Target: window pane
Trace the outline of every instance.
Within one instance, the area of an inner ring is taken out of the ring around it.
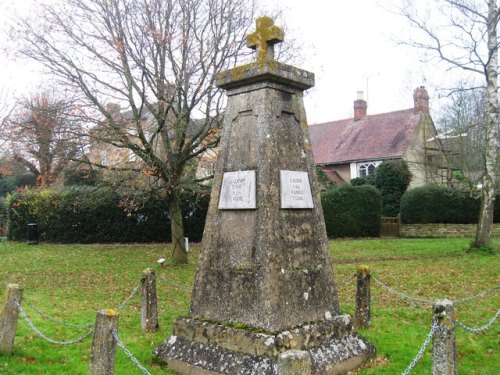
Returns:
[[[375,170],[375,166],[374,164],[370,164],[368,167],[368,175],[372,175],[373,174]]]

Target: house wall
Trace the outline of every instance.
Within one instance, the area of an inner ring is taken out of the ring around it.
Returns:
[[[347,182],[350,182],[351,179],[350,164],[339,164],[334,167],[334,168],[340,176],[343,179]]]
[[[446,184],[446,169],[444,153],[442,152],[440,142],[435,142],[429,143],[428,140],[437,134],[433,123],[430,116],[424,115],[419,126],[412,137],[403,158],[408,164],[409,169],[412,174],[412,179],[409,188],[410,189],[432,183],[442,184]]]
[[[350,182],[351,178],[351,174],[350,165],[349,163],[345,164],[335,164],[329,165],[322,167],[326,170],[332,171],[336,171],[341,178],[347,183]]]

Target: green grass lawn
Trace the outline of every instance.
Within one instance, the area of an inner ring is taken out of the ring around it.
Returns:
[[[198,246],[192,246],[189,266],[169,266],[160,270],[156,262],[159,257],[168,257],[170,249],[168,245],[69,245],[43,244],[30,246],[19,243],[1,242],[0,247],[0,301],[4,300],[5,284],[16,282],[24,286],[24,298],[56,319],[72,323],[93,322],[97,309],[113,308],[123,301],[140,281],[142,271],[149,266],[155,268],[158,274],[181,285],[192,286],[198,251]],[[414,296],[425,299],[444,298],[456,299],[475,294],[500,284],[498,255],[464,253],[471,239],[372,239],[331,241],[330,246],[336,278],[339,283],[351,276],[359,264],[369,265],[373,275],[390,286]],[[429,331],[431,324],[431,307],[408,302],[386,292],[372,283],[372,327],[361,331],[377,348],[377,358],[360,370],[359,374],[397,374],[402,372],[414,357]],[[11,356],[0,355],[0,374],[86,374],[90,355],[91,337],[76,345],[61,347],[44,341],[34,334],[24,321],[20,319],[15,342],[15,354]],[[171,374],[152,361],[152,350],[170,335],[173,319],[188,313],[190,294],[158,281],[160,332],[152,334],[143,334],[140,329],[140,304],[137,294],[120,313],[119,331],[121,339],[135,356],[154,374]],[[485,333],[476,336],[457,328],[457,343],[459,374],[500,374],[499,347],[499,321]],[[499,291],[486,297],[460,305],[457,309],[456,318],[473,327],[484,325],[495,313],[499,306]],[[85,329],[58,326],[38,315],[25,303],[24,308],[37,327],[49,337],[62,341],[74,339],[85,333]],[[355,281],[338,288],[342,311],[352,314],[354,310]],[[116,359],[116,374],[141,374],[118,347]],[[429,349],[412,374],[430,374],[431,362]],[[494,247],[499,248],[499,242],[497,238]]]

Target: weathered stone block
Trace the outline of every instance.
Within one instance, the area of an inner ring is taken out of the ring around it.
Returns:
[[[268,46],[266,36],[279,34],[268,18],[257,21],[264,40],[251,36],[258,51],[257,62],[223,72],[216,83],[227,91],[228,101],[205,228],[202,248],[194,283],[189,317],[175,321],[173,335],[156,350],[157,356],[174,370],[186,374],[276,374],[279,354],[291,350],[305,350],[311,358],[312,374],[337,374],[358,366],[374,353],[374,347],[353,332],[350,318],[340,313],[322,210],[319,185],[317,181],[301,91],[314,86],[314,74],[272,60],[274,36]],[[224,174],[237,174],[241,171],[255,171],[255,206],[248,209],[223,205],[219,208]],[[308,202],[300,207],[290,204],[281,205],[283,194],[306,198]],[[301,176],[296,181],[297,188],[289,185],[284,193],[281,179],[283,175]],[[312,192],[299,194],[306,185]]]

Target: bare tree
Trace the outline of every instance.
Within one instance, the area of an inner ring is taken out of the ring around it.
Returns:
[[[10,157],[24,166],[37,177],[37,185],[46,187],[58,178],[70,160],[76,156],[80,149],[79,145],[75,143],[74,134],[80,124],[72,115],[74,108],[72,101],[56,99],[51,93],[44,93],[21,99],[12,113],[4,123],[0,132],[2,138],[7,143]]]
[[[0,133],[4,128],[7,121],[7,120],[12,112],[13,108],[13,106],[9,104],[8,99],[7,91],[5,89],[1,88],[0,89]],[[3,150],[5,143],[5,139],[1,138],[0,139],[0,154],[4,154],[5,150]]]
[[[467,82],[462,82],[457,85],[458,89],[451,93],[446,104],[440,108],[437,124],[441,133],[440,138],[444,148],[447,152],[450,183],[454,188],[467,191],[475,195],[479,192],[482,185],[483,175],[485,170],[483,152],[485,148],[485,126],[487,122],[486,105],[486,92],[483,88],[471,89]]]
[[[484,125],[484,148],[482,152],[484,160],[484,169],[481,193],[481,200],[479,218],[474,246],[478,248],[490,245],[496,189],[498,134],[498,46],[499,42],[497,32],[499,17],[497,0],[437,0],[431,2],[432,10],[419,8],[420,3],[409,0],[403,0],[399,11],[409,22],[419,34],[404,43],[423,50],[431,62],[434,58],[446,64],[450,69],[459,69],[464,72],[481,78],[482,82],[481,86],[486,88],[486,117]]]
[[[255,9],[253,1],[238,0],[68,0],[57,4],[44,7],[35,19],[20,18],[14,36],[20,43],[20,53],[42,63],[60,82],[82,94],[84,101],[83,106],[87,119],[98,122],[103,131],[94,133],[113,146],[130,150],[147,165],[152,174],[160,179],[170,205],[174,262],[187,262],[187,257],[184,247],[182,217],[179,204],[180,193],[194,182],[192,178],[186,178],[185,169],[189,162],[216,144],[218,140],[205,141],[212,128],[219,126],[223,97],[214,84],[218,73],[236,64],[241,55],[246,33],[253,21]],[[115,116],[109,103],[119,103],[127,116]]]

